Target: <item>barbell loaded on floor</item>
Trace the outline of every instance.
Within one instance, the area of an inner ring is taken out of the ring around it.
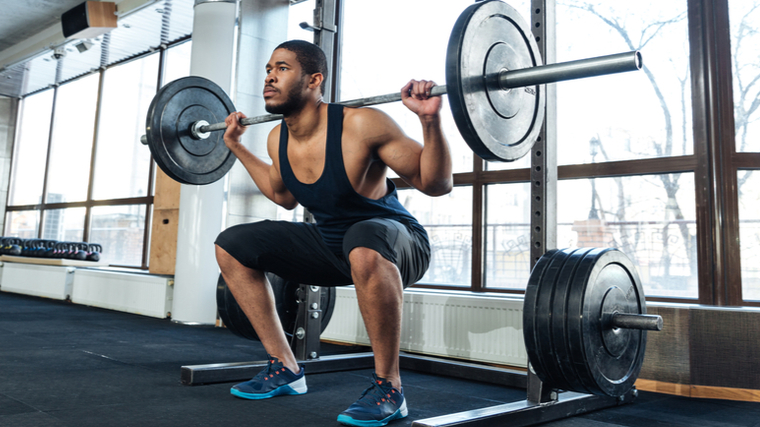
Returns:
[[[298,283],[285,280],[271,273],[265,274],[272,288],[275,299],[275,305],[280,321],[287,336],[292,340],[295,334],[297,339],[304,332],[299,332],[296,328],[296,321],[298,313],[299,304],[303,304],[308,299],[301,292],[319,292],[319,298],[318,308],[321,310],[320,333],[326,328],[332,316],[336,299],[336,292],[334,287],[319,287],[315,286],[301,287]],[[218,279],[216,297],[219,316],[226,328],[239,337],[251,340],[259,340],[258,336],[250,322],[230,291],[221,274]]]
[[[489,0],[470,5],[460,16],[454,26],[448,43],[446,59],[446,86],[436,86],[431,93],[436,96],[447,94],[453,117],[462,137],[475,153],[485,160],[514,161],[528,153],[536,140],[544,120],[545,96],[543,84],[637,70],[643,66],[640,52],[636,51],[542,66],[541,56],[530,29],[516,10],[499,0]],[[229,171],[236,159],[223,142],[224,119],[236,109],[227,94],[216,84],[204,78],[192,76],[173,81],[160,89],[150,105],[146,122],[146,133],[140,141],[148,145],[157,164],[169,176],[180,183],[200,185],[216,182]],[[399,101],[402,94],[396,93],[342,102],[349,106],[367,106]],[[249,125],[279,120],[283,117],[272,114],[242,119],[240,124]]]
[[[662,330],[663,323],[661,316],[647,315],[643,289],[638,275],[631,261],[617,249],[584,248],[573,250],[551,250],[539,259],[529,278],[523,310],[523,333],[531,368],[543,382],[555,389],[568,390],[604,396],[622,396],[632,389],[642,366],[646,344],[646,330]],[[303,303],[304,297],[297,295],[299,285],[268,274],[274,293],[279,317],[288,337],[299,333],[295,329],[298,304]],[[217,288],[218,311],[226,327],[240,337],[257,340],[257,335],[220,276]],[[321,332],[325,329],[331,317],[335,302],[335,288],[321,287],[321,305],[324,313],[321,320]]]
[[[639,374],[644,358],[647,330],[660,331],[663,325],[662,317],[646,314],[646,303],[642,285],[634,266],[627,256],[617,249],[584,248],[573,250],[551,250],[540,258],[531,273],[526,290],[523,309],[523,331],[525,344],[531,366],[540,379],[554,388],[592,394],[619,397],[631,390]]]

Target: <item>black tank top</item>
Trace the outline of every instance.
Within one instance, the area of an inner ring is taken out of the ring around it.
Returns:
[[[281,176],[286,187],[301,205],[308,209],[313,216],[324,241],[333,252],[342,253],[343,236],[350,226],[360,221],[375,218],[387,218],[396,220],[409,227],[413,227],[425,232],[423,227],[416,220],[403,206],[398,199],[395,185],[387,177],[388,193],[380,199],[376,200],[362,196],[354,190],[345,171],[341,145],[343,117],[343,106],[338,104],[328,104],[328,120],[325,162],[322,174],[318,180],[311,184],[301,183],[294,175],[287,156],[288,132],[286,123],[282,120],[281,127],[279,153]]]

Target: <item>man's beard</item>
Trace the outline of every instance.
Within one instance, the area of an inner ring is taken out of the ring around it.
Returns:
[[[302,91],[302,85],[303,81],[300,81],[288,91],[286,100],[282,103],[278,105],[271,105],[265,104],[265,110],[271,114],[281,114],[286,116],[289,114],[299,110],[302,108],[304,99],[305,97]]]

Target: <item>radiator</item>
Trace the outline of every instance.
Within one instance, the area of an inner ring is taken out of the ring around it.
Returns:
[[[7,292],[23,294],[60,300],[66,300],[71,297],[73,280],[75,268],[62,266],[50,266],[7,262],[3,264],[0,290]]]
[[[76,272],[73,285],[72,302],[80,304],[160,318],[165,318],[170,315],[172,305],[173,287],[173,281],[170,277],[133,273],[97,270],[79,269]]]
[[[449,357],[474,361],[523,367],[527,367],[527,356],[522,336],[522,299],[497,296],[485,296],[406,290],[404,297],[401,338],[401,350],[436,356]],[[351,344],[369,345],[369,339],[360,314],[354,287],[338,287],[336,291],[336,302],[331,321],[320,337],[325,340]]]

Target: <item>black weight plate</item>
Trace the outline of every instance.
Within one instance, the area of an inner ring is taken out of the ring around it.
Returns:
[[[523,332],[526,349],[533,370],[543,382],[554,384],[556,380],[552,367],[553,351],[551,347],[550,333],[551,314],[550,307],[556,277],[566,257],[564,253],[552,249],[542,256],[535,265],[530,275],[525,294],[523,310]]]
[[[223,177],[233,165],[236,159],[223,142],[223,132],[213,132],[205,139],[196,139],[191,136],[190,127],[197,121],[204,120],[210,124],[222,122],[235,108],[228,96],[219,86],[207,79],[196,76],[189,76],[169,83],[160,89],[150,104],[146,121],[146,133],[147,143],[157,164],[168,176],[181,183],[200,185],[212,183]]]
[[[639,277],[631,261],[621,252],[612,248],[590,250],[582,260],[573,279],[574,288],[568,301],[568,336],[573,364],[588,393],[620,397],[633,387],[642,366],[646,344],[646,331],[634,330],[613,330],[603,312],[607,310],[617,310],[624,313],[646,314],[646,305],[643,290]]]
[[[221,274],[218,279],[216,296],[218,312],[223,323],[231,332],[240,337],[252,340],[258,340],[257,334],[227,286]],[[295,325],[298,311],[299,283],[285,280],[271,273],[266,273],[271,285],[275,299],[275,305],[280,321],[287,336],[291,338]],[[320,332],[324,331],[330,320],[333,312],[336,299],[336,292],[334,287],[320,287],[320,305],[322,309],[321,328]]]
[[[578,375],[570,354],[570,345],[568,341],[568,325],[567,304],[569,295],[573,292],[573,280],[580,262],[590,249],[567,250],[560,251],[567,254],[567,259],[560,272],[554,288],[554,296],[551,308],[552,318],[551,336],[555,357],[553,361],[561,380],[557,384],[559,389],[582,391],[584,386]]]
[[[551,309],[557,283],[560,278],[560,273],[568,258],[568,254],[559,251],[554,254],[541,282],[538,286],[535,323],[537,342],[537,352],[542,360],[542,373],[546,380],[544,380],[538,370],[535,371],[543,381],[555,387],[561,384],[563,376],[559,371],[556,362],[557,357],[553,343],[553,324],[554,314]]]
[[[487,160],[513,161],[521,158],[530,151],[538,136],[544,119],[545,96],[544,89],[541,85],[503,90],[499,87],[497,76],[500,71],[523,69],[542,65],[540,53],[529,27],[514,8],[498,0],[479,2],[468,7],[457,20],[451,34],[447,48],[446,75],[448,99],[455,122],[463,138],[476,154]]]

